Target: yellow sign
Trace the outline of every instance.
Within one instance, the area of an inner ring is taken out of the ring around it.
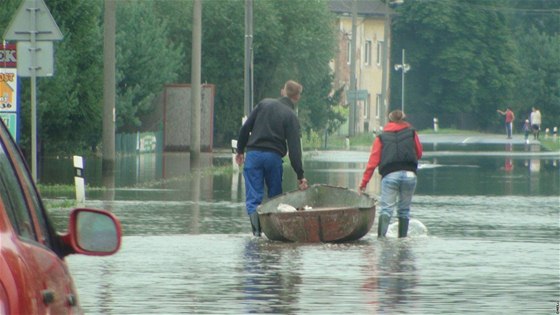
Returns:
[[[18,113],[17,103],[18,94],[17,87],[17,69],[13,68],[0,68],[0,116],[4,121],[13,137],[17,140],[17,111]]]

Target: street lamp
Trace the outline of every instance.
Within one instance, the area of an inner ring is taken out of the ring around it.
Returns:
[[[402,94],[401,95],[401,109],[404,114],[404,108],[405,88],[405,73],[409,71],[410,69],[410,65],[405,63],[405,49],[403,49],[402,52],[402,63],[400,64],[395,64],[393,68],[397,71],[401,70],[401,85],[402,83],[401,90]]]

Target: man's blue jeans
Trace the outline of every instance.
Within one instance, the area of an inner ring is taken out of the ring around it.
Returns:
[[[410,208],[417,181],[416,173],[409,171],[395,171],[384,176],[381,182],[380,215],[386,215],[392,218],[393,210],[396,206],[397,210],[398,218],[405,219],[409,219],[410,215]]]
[[[512,136],[512,122],[508,122],[510,123],[505,123],[506,130],[506,134],[508,138],[511,138]]]
[[[245,181],[246,195],[246,209],[249,216],[256,211],[257,207],[261,204],[264,194],[264,190],[265,182],[267,189],[269,198],[273,197],[282,193],[282,178],[283,174],[282,157],[277,153],[265,151],[248,151],[245,157],[243,173]]]

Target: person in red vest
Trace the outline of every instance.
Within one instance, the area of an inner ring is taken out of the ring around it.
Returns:
[[[382,178],[381,183],[380,212],[378,220],[378,237],[385,237],[394,210],[396,206],[399,221],[398,236],[403,237],[407,236],[410,213],[410,208],[417,181],[418,160],[422,157],[423,149],[416,131],[405,119],[405,114],[400,110],[395,110],[389,113],[389,122],[383,127],[383,133],[375,138],[370,155],[359,189],[363,193],[377,166]]]

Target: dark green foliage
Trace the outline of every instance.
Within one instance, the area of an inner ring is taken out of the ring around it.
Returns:
[[[473,1],[444,0],[435,2],[413,1],[408,2],[399,9],[400,16],[395,19],[393,36],[395,43],[392,55],[393,60],[400,60],[402,47],[406,49],[406,61],[413,69],[406,74],[407,111],[414,113],[425,112],[435,115],[446,113],[458,113],[463,112],[474,113],[479,118],[480,127],[484,128],[495,121],[495,112],[497,108],[505,108],[512,101],[513,82],[520,69],[514,55],[515,47],[506,24],[506,20],[500,12],[479,6]],[[393,103],[400,102],[400,76],[392,76]]]
[[[142,128],[141,117],[154,111],[154,100],[162,91],[165,84],[176,83],[181,63],[183,60],[182,47],[167,40],[167,26],[165,18],[154,15],[154,3],[147,1],[126,1],[122,0],[117,2],[117,29],[116,38],[117,76],[116,80],[117,88],[117,96],[116,109],[118,113],[117,118],[117,132],[134,132]]]
[[[78,153],[90,149],[98,144],[101,134],[102,65],[99,44],[102,39],[98,19],[101,10],[100,1],[76,0],[71,2],[60,0],[45,1],[52,15],[64,36],[62,41],[54,43],[55,63],[55,72],[53,77],[37,77],[37,90],[38,140],[42,150],[55,154],[64,152],[71,153]],[[31,111],[30,78],[21,78],[20,104],[21,140],[23,147],[29,150],[31,122],[30,124]]]
[[[550,35],[539,32],[536,27],[532,27],[519,37],[519,59],[524,59],[522,74],[517,79],[516,99],[523,107],[518,116],[521,120],[529,117],[532,105],[539,108],[542,114],[544,128],[552,128],[558,125],[560,118],[560,34]]]
[[[254,106],[263,97],[277,97],[284,82],[289,79],[299,80],[304,86],[304,96],[299,105],[302,123],[307,130],[313,129],[322,130],[326,124],[326,117],[330,109],[327,99],[331,89],[330,70],[327,63],[334,57],[335,38],[332,28],[332,17],[327,7],[327,2],[311,0],[286,2],[267,0],[253,1],[253,46]],[[221,145],[229,144],[230,139],[236,138],[244,112],[245,28],[245,0],[229,0],[227,1],[203,1],[202,6],[202,81],[216,85],[214,111],[214,143]],[[190,83],[190,64],[192,1],[173,1],[157,0],[156,13],[169,19],[169,40],[184,44],[186,54],[179,81]]]
[[[466,114],[476,118],[476,129],[500,128],[502,120],[495,111],[511,105],[520,120],[527,116],[532,105],[539,107],[543,115],[543,127],[553,127],[560,119],[560,0],[443,0],[433,1],[405,0],[394,19],[392,37],[392,63],[400,62],[402,48],[406,49],[406,61],[413,67],[406,75],[406,111],[412,115]],[[329,64],[335,53],[333,18],[324,0],[279,1],[275,0],[253,0],[254,103],[265,97],[277,97],[284,82],[289,79],[300,81],[305,87],[298,109],[304,131],[322,134],[325,128],[331,133],[344,119],[335,109],[340,91],[331,92],[332,80]],[[55,73],[53,77],[38,79],[39,135],[43,153],[77,153],[99,145],[101,137],[103,98],[103,0],[45,0],[65,39],[55,44]],[[192,0],[117,0],[117,111],[118,133],[157,128],[143,125],[142,117],[152,114],[154,100],[167,83],[190,83],[192,27]],[[245,0],[202,1],[202,82],[216,85],[214,144],[225,145],[237,135],[244,109],[244,74]],[[21,129],[21,145],[29,152],[30,132],[30,79],[20,79]],[[0,34],[4,31],[22,0],[1,0],[0,5]],[[400,72],[391,71],[391,105],[400,104]]]

